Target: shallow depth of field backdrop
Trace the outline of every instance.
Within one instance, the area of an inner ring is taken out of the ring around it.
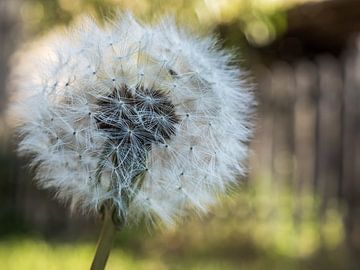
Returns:
[[[95,219],[70,215],[67,209],[54,200],[49,192],[37,190],[32,180],[32,173],[24,168],[26,160],[17,158],[14,150],[16,141],[4,117],[8,102],[8,94],[12,89],[7,83],[12,54],[22,43],[67,24],[82,13],[91,13],[101,21],[105,17],[111,17],[117,9],[132,11],[146,21],[152,21],[166,13],[174,14],[181,24],[196,26],[201,33],[215,32],[223,39],[225,47],[238,48],[241,53],[241,64],[253,72],[250,81],[257,84],[256,94],[258,99],[257,128],[251,145],[252,153],[249,163],[251,169],[248,177],[205,218],[196,217],[172,230],[149,230],[142,225],[132,229],[127,229],[118,236],[107,269],[244,269],[248,270],[275,269],[283,270],[302,269],[360,269],[360,10],[360,0],[307,1],[303,0],[154,0],[0,0],[0,269],[89,269],[101,223]]]

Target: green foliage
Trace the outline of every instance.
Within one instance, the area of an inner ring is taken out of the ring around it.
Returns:
[[[302,2],[307,0],[275,0],[271,1],[257,0],[225,0],[221,1],[211,0],[99,0],[25,0],[21,7],[21,16],[24,22],[25,30],[29,33],[40,33],[44,31],[48,31],[56,25],[68,23],[78,15],[84,13],[91,14],[100,19],[107,17],[111,17],[115,11],[120,10],[125,11],[129,10],[146,20],[152,20],[167,14],[173,14],[181,23],[191,25],[196,25],[204,31],[214,28],[219,25],[223,25],[236,24],[238,31],[231,34],[238,35],[244,33],[248,41],[255,46],[262,46],[268,44],[286,30],[286,19],[285,10],[297,2]],[[231,39],[234,37],[226,37]]]

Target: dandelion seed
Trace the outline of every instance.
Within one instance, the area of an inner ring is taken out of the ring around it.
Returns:
[[[88,18],[81,21],[65,33],[56,33],[35,44],[40,50],[27,51],[16,69],[18,96],[23,98],[14,110],[20,121],[19,128],[22,138],[19,147],[19,153],[34,155],[32,165],[37,167],[36,179],[41,187],[55,189],[59,199],[69,201],[72,208],[95,212],[106,206],[114,210],[116,218],[128,223],[141,219],[172,224],[190,210],[203,212],[226,187],[236,182],[238,176],[245,173],[243,162],[247,156],[247,142],[251,133],[249,119],[253,101],[253,96],[243,81],[244,73],[232,64],[232,54],[219,50],[215,39],[197,37],[178,29],[170,19],[151,27],[140,24],[129,15],[124,16],[102,28]]]
[[[244,174],[243,162],[246,157],[247,149],[246,143],[250,135],[249,115],[252,103],[252,95],[244,85],[241,70],[231,65],[232,56],[217,49],[216,42],[210,38],[200,39],[177,29],[171,21],[165,21],[153,27],[143,26],[128,15],[102,29],[90,19],[84,20],[64,34],[58,33],[40,42],[47,53],[27,52],[24,62],[17,71],[21,76],[18,85],[19,93],[27,97],[17,107],[16,111],[21,120],[20,130],[23,136],[19,148],[20,153],[35,155],[33,165],[37,165],[37,178],[40,185],[47,188],[55,188],[60,199],[70,201],[73,207],[97,212],[105,201],[111,201],[120,216],[126,217],[127,222],[143,217],[172,223],[188,209],[206,210],[209,199],[224,191],[224,187],[235,182],[238,175]],[[181,189],[173,172],[184,169],[187,176],[182,175]],[[174,191],[186,189],[188,196],[183,196]],[[52,80],[54,89],[50,90],[48,86]],[[68,164],[74,165],[76,170],[70,169]]]

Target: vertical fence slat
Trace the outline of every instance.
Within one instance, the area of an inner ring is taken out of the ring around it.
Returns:
[[[293,128],[293,104],[295,83],[294,80],[294,73],[291,66],[283,62],[279,62],[273,66],[272,71],[271,91],[272,91],[271,101],[273,120],[272,143],[273,147],[272,151],[273,171],[273,179],[279,183],[288,184],[292,182],[293,164],[293,136],[292,132]]]
[[[357,259],[360,251],[360,54],[359,49],[355,48],[347,53],[345,65],[345,91],[344,96],[343,139],[343,166],[342,197],[347,207],[346,212],[345,220],[347,244],[356,255]]]
[[[318,58],[319,88],[318,123],[317,146],[317,154],[316,191],[322,195],[322,208],[325,209],[328,203],[330,198],[336,198],[340,189],[338,189],[341,176],[341,155],[342,143],[341,139],[342,119],[342,97],[343,87],[342,70],[339,61],[335,58],[329,55],[325,55]]]
[[[300,194],[304,189],[308,189],[313,186],[315,179],[315,167],[316,145],[316,132],[317,94],[317,68],[311,61],[302,61],[295,67],[296,88],[294,110],[294,137],[296,165],[295,178],[295,187]]]
[[[273,127],[272,106],[270,105],[271,93],[271,71],[265,66],[260,65],[253,69],[258,82],[257,102],[258,102],[256,121],[256,127],[254,139],[251,142],[251,148],[253,152],[250,156],[250,165],[251,163],[250,177],[255,179],[259,178],[268,177],[272,170],[272,137],[268,135],[272,133]]]

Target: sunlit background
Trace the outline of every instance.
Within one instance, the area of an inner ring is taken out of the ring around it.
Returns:
[[[107,269],[244,269],[248,270],[275,269],[283,270],[312,269],[360,269],[360,38],[360,0],[307,1],[303,0],[69,0],[0,0],[0,269],[88,269],[94,252],[100,223],[94,218],[71,215],[66,207],[57,203],[49,192],[37,190],[32,180],[32,173],[25,168],[26,160],[17,158],[14,150],[16,142],[5,116],[11,87],[8,81],[13,53],[26,42],[68,24],[80,14],[91,14],[101,21],[105,18],[111,18],[117,10],[130,10],[145,21],[155,21],[163,15],[174,15],[179,23],[204,34],[215,33],[223,40],[224,47],[236,48],[241,64],[253,74],[248,82],[255,85],[258,102],[256,132],[251,145],[250,172],[247,179],[239,179],[239,187],[232,191],[207,216],[194,218],[171,230],[149,229],[142,225],[127,229],[118,236]]]

